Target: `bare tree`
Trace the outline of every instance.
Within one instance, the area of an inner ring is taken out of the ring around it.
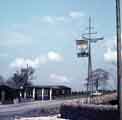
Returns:
[[[102,90],[105,90],[106,84],[107,86],[107,81],[109,78],[109,72],[106,71],[100,68],[98,69],[97,69],[93,71],[92,72],[90,76],[90,81],[88,81],[88,78],[86,79],[87,83],[85,83],[89,86],[87,87],[91,87],[92,84],[93,86],[93,90],[94,90],[98,91],[100,87]]]
[[[0,76],[0,85],[3,85],[5,82],[4,78],[1,74]]]
[[[7,80],[7,84],[11,86],[11,87],[15,87],[18,88],[32,85],[31,79],[32,81],[35,70],[31,67],[26,66],[28,67],[26,68],[22,68],[18,71],[15,72],[12,77]]]

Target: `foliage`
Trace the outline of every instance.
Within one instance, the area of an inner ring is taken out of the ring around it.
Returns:
[[[5,81],[4,82],[4,77],[0,75],[0,85],[3,85]]]
[[[31,67],[26,66],[28,67],[26,68],[22,68],[18,71],[15,72],[12,77],[8,79],[6,83],[10,86],[13,87],[18,88],[32,85],[31,81],[33,78],[33,77],[35,70]]]
[[[109,72],[106,71],[100,68],[98,69],[97,69],[91,72],[90,78],[90,82],[87,77],[87,80],[86,78],[87,84],[87,85],[91,86],[89,85],[93,84],[93,89],[94,87],[97,91],[99,87],[105,87],[106,82],[109,78]]]

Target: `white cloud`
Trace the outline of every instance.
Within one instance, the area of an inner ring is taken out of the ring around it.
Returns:
[[[41,56],[36,58],[39,62],[39,63],[44,64],[46,64],[48,61],[47,57],[44,55]]]
[[[56,17],[55,20],[61,22],[63,22],[67,19],[63,16],[58,16],[60,17]]]
[[[52,24],[60,22],[64,22],[68,20],[75,19],[80,19],[78,18],[85,16],[83,15],[85,14],[80,11],[72,11],[70,12],[69,12],[67,16],[45,16],[41,17],[41,19],[44,23],[45,22]]]
[[[23,68],[27,67],[27,65],[31,66],[31,67],[35,68],[39,67],[40,64],[45,64],[47,61],[47,59],[43,57],[38,57],[34,59],[28,59],[20,58],[16,58],[10,65],[10,67],[15,68]]]
[[[108,40],[103,44],[106,49],[107,47],[107,51],[105,51],[104,56],[104,60],[107,62],[112,63],[116,63],[117,61],[117,47],[116,49],[117,45],[116,37],[114,37],[110,40],[111,39]],[[121,35],[122,37],[122,34]],[[121,52],[122,54],[122,51]]]
[[[73,18],[77,18],[85,16],[84,15],[82,12],[78,11],[73,11],[69,13],[69,16]]]
[[[52,24],[59,22],[63,22],[67,19],[63,16],[43,16],[42,19],[42,21]]]
[[[62,57],[59,53],[52,51],[48,52],[48,53],[44,55],[40,55],[39,57],[36,57],[33,59],[17,58],[11,63],[10,62],[10,67],[15,68],[23,68],[27,67],[27,64],[32,67],[35,68],[39,67],[41,64],[45,64],[50,61],[55,62],[61,62],[63,59],[63,55]]]
[[[48,58],[50,61],[54,61],[59,62],[63,60],[63,56],[62,56],[58,53],[53,51],[49,51],[51,52],[48,52]]]
[[[51,24],[54,23],[54,19],[50,16],[44,16],[42,19],[44,22],[51,23]]]
[[[117,58],[117,52],[116,51],[111,49],[112,48],[108,48],[106,53],[104,55],[104,60],[111,63],[112,61],[112,63],[115,62],[116,62]]]
[[[26,65],[32,66],[30,67],[36,68],[41,64],[45,64],[43,63],[41,63],[40,59],[38,58],[32,60],[32,59],[16,58],[10,65],[10,67],[17,68],[24,68],[28,66]]]
[[[1,42],[0,46],[8,47],[25,46],[29,44],[32,44],[38,37],[40,40],[40,34],[36,34],[40,31],[42,31],[41,33],[43,34],[43,30],[44,31],[46,30],[46,34],[48,30],[47,29],[42,29],[41,24],[46,23],[54,24],[59,23],[67,23],[68,27],[70,23],[69,21],[70,21],[75,18],[77,18],[83,16],[83,13],[78,11],[76,11],[72,12],[74,11],[67,13],[67,15],[51,16],[50,15],[44,16],[33,16],[31,20],[24,24],[25,23],[13,24],[11,25],[7,28],[6,28],[0,32],[0,36]],[[52,28],[51,28],[52,30],[54,29]],[[60,27],[59,25],[58,27]]]
[[[49,78],[55,82],[58,82],[61,83],[59,82],[64,83],[69,83],[70,82],[68,78],[64,75],[60,75],[55,73],[53,73],[49,75]]]

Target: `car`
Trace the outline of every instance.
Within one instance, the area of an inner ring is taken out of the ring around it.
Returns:
[[[90,94],[93,96],[98,96],[102,95],[102,93],[98,91],[96,91]]]

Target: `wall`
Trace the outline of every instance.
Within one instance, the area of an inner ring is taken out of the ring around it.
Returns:
[[[118,116],[117,107],[110,106],[106,105],[107,106],[103,105],[87,105],[71,104],[63,104],[62,106],[61,104],[60,113],[62,118],[73,120],[119,120]]]

